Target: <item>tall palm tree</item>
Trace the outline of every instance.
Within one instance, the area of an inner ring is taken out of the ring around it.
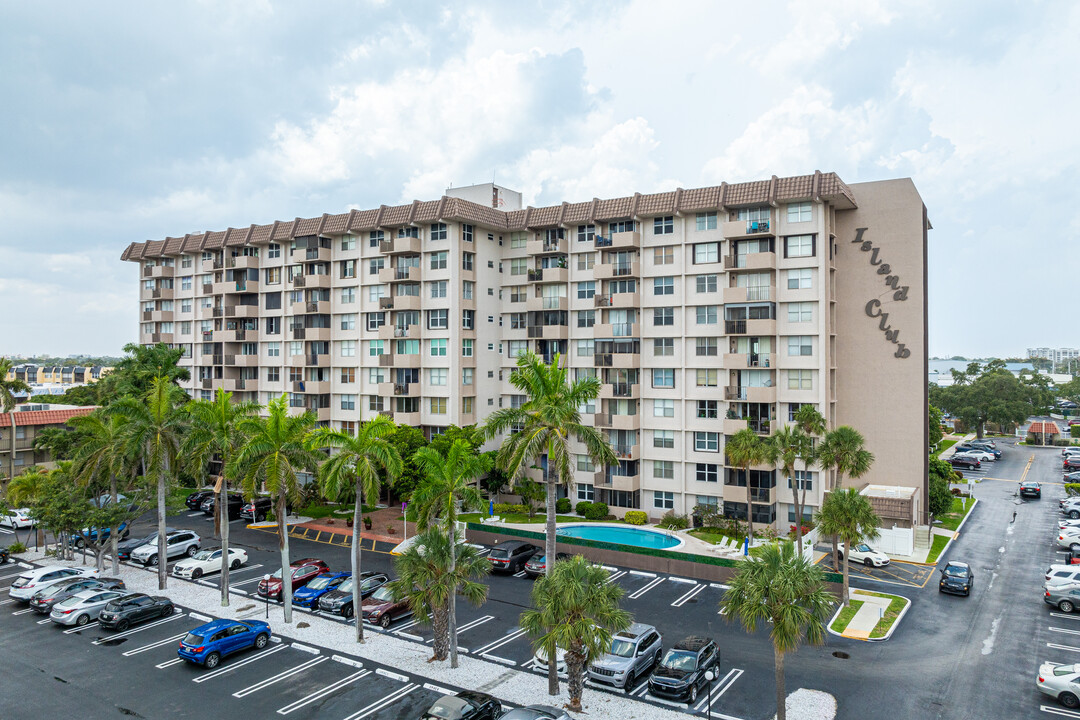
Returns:
[[[803,512],[799,494],[799,485],[794,476],[796,463],[811,452],[812,444],[811,438],[796,426],[785,425],[770,438],[767,444],[767,453],[769,462],[774,463],[791,485],[796,517],[796,534],[798,551],[802,553],[802,522]]]
[[[747,508],[748,538],[751,544],[753,540],[752,501],[752,493],[749,472],[750,466],[765,463],[769,457],[769,449],[757,434],[751,428],[743,428],[734,434],[725,445],[725,453],[730,464],[742,468],[746,480],[747,494]]]
[[[826,496],[818,515],[818,525],[824,533],[840,538],[845,543],[845,551],[843,555],[843,595],[845,607],[849,604],[848,592],[849,584],[849,556],[854,545],[865,539],[872,539],[879,536],[880,519],[875,513],[868,499],[853,488],[833,490]]]
[[[450,570],[454,570],[457,544],[456,525],[459,504],[464,512],[482,507],[483,500],[475,484],[477,479],[491,467],[487,458],[476,454],[469,443],[461,439],[455,439],[448,449],[445,456],[430,446],[419,449],[412,457],[425,476],[425,481],[413,495],[414,506],[418,508],[417,521],[418,529],[423,530],[441,518],[443,526],[450,541]],[[448,622],[451,668],[458,667],[456,612],[456,592],[449,595]]]
[[[7,488],[6,497],[11,506],[15,508],[27,507],[36,504],[39,500],[44,490],[48,476],[48,471],[41,467],[35,465],[29,467],[20,475],[11,480]],[[43,542],[47,539],[36,521],[34,526],[35,538],[41,537]]]
[[[866,450],[864,437],[853,427],[845,425],[828,432],[817,450],[817,461],[822,470],[835,469],[835,478],[829,490],[841,489],[844,475],[856,479],[867,473],[874,460],[873,454]],[[834,535],[832,541],[832,551],[833,567],[837,565],[837,541]]]
[[[275,513],[278,529],[282,579],[282,599],[285,623],[291,623],[292,613],[289,549],[286,516],[288,503],[300,503],[302,492],[297,472],[316,469],[323,458],[321,454],[306,446],[306,438],[316,421],[314,413],[308,412],[290,417],[287,399],[284,395],[267,403],[268,416],[244,418],[239,425],[239,430],[245,437],[244,443],[230,462],[229,474],[242,479],[245,496],[253,496],[264,487],[275,499]]]
[[[76,450],[74,461],[74,472],[77,480],[84,486],[100,479],[108,484],[110,496],[113,506],[117,506],[121,478],[131,478],[135,470],[134,456],[128,441],[125,416],[106,410],[93,411],[88,415],[71,418],[69,422],[84,438]],[[119,527],[111,527],[109,540],[113,575],[119,575],[119,562],[117,548]]]
[[[7,413],[11,412],[16,403],[15,393],[24,393],[29,394],[31,390],[28,384],[24,381],[17,378],[7,379],[7,376],[14,366],[12,362],[6,358],[0,358],[0,411]]]
[[[556,505],[557,485],[569,487],[573,480],[574,458],[568,443],[572,437],[583,444],[587,453],[597,466],[616,465],[618,459],[603,433],[592,426],[582,424],[580,408],[598,398],[601,386],[597,377],[587,377],[570,382],[567,369],[560,366],[561,356],[556,354],[551,365],[546,365],[535,353],[525,352],[518,356],[517,369],[510,375],[510,383],[527,397],[521,406],[497,410],[488,417],[483,429],[485,437],[491,438],[509,431],[497,454],[496,464],[513,479],[521,476],[526,468],[546,455],[548,468],[546,505],[547,509],[545,551],[549,560],[556,557]],[[558,695],[559,683],[554,663],[549,663],[548,678],[549,694]],[[545,572],[550,572],[554,564],[548,561]]]
[[[325,427],[315,429],[308,438],[308,447],[312,449],[330,448],[334,453],[322,463],[319,474],[320,487],[324,495],[339,500],[351,494],[354,500],[352,547],[352,587],[354,611],[361,608],[360,588],[361,558],[361,523],[363,502],[376,503],[379,497],[383,481],[392,482],[402,472],[403,462],[398,451],[387,439],[396,429],[396,425],[384,415],[361,424],[356,436],[344,431]],[[363,618],[356,618],[356,642],[363,643]]]
[[[394,598],[400,600],[407,600],[415,618],[419,618],[423,624],[431,623],[433,630],[433,657],[428,661],[447,660],[449,649],[448,615],[450,595],[459,594],[476,607],[486,600],[489,586],[477,580],[490,573],[491,564],[474,546],[463,544],[456,550],[456,560],[451,570],[451,548],[457,544],[437,527],[430,527],[418,535],[415,543],[393,561],[399,578],[386,584]]]
[[[565,650],[570,710],[580,712],[586,665],[609,650],[613,634],[630,626],[631,614],[618,606],[624,592],[618,584],[609,582],[609,573],[579,555],[554,563],[548,562],[549,572],[536,580],[532,592],[532,608],[521,613],[520,625],[533,640],[536,648],[547,658],[549,668],[557,665],[557,647]],[[632,687],[633,678],[627,680],[627,688]]]
[[[777,544],[769,544],[762,548],[758,557],[748,558],[728,581],[729,586],[719,606],[728,622],[740,622],[748,632],[755,632],[760,624],[771,623],[769,631],[774,650],[777,720],[786,720],[786,698],[784,668],[785,655],[797,650],[804,638],[808,644],[816,645],[824,643],[826,619],[834,600],[826,588],[821,568],[806,560],[800,553],[796,553],[792,543],[787,540]]]
[[[212,401],[202,400],[191,401],[188,407],[192,419],[191,430],[184,439],[183,452],[190,471],[199,477],[204,474],[209,463],[216,457],[221,461],[222,471],[217,489],[218,496],[215,502],[215,524],[220,528],[221,548],[221,605],[226,608],[229,604],[229,576],[230,568],[229,545],[228,491],[229,482],[228,461],[244,442],[240,428],[241,421],[258,415],[260,407],[257,403],[250,402],[232,403],[232,393],[218,388]]]
[[[141,461],[144,475],[156,482],[157,492],[157,511],[158,575],[159,591],[167,588],[166,517],[166,495],[168,486],[175,480],[182,438],[188,429],[188,416],[184,405],[187,395],[165,376],[154,377],[146,396],[140,400],[130,397],[122,398],[113,405],[113,411],[122,416],[130,449]]]

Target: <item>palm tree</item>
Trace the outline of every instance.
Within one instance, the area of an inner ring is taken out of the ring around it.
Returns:
[[[490,573],[491,564],[473,545],[461,544],[456,550],[456,560],[451,570],[451,548],[458,544],[438,528],[431,527],[418,535],[415,543],[393,561],[398,578],[387,585],[396,600],[407,600],[415,618],[420,618],[423,624],[431,623],[433,627],[433,655],[428,662],[447,659],[449,648],[448,617],[450,596],[459,594],[476,607],[486,600],[489,586],[477,580]]]
[[[84,438],[76,450],[74,462],[74,472],[77,480],[84,486],[100,479],[107,482],[113,507],[118,506],[119,480],[133,475],[135,470],[134,455],[128,442],[124,416],[105,409],[83,416],[71,418],[69,422]],[[112,556],[112,575],[119,575],[119,562],[117,548],[119,527],[110,527],[110,548]]]
[[[182,440],[188,429],[188,416],[184,406],[187,395],[166,377],[160,376],[153,379],[149,392],[141,401],[127,396],[113,404],[113,411],[122,416],[130,450],[141,460],[144,475],[157,483],[157,554],[159,591],[167,588],[166,515],[166,495],[168,487],[175,479]]]
[[[457,545],[456,524],[459,503],[463,511],[481,508],[483,500],[475,484],[478,477],[489,469],[488,458],[476,454],[468,442],[456,438],[447,450],[446,457],[430,446],[419,449],[413,456],[414,461],[424,473],[425,481],[413,495],[414,506],[418,508],[417,525],[419,530],[424,530],[441,517],[444,528],[450,541],[450,571],[454,571]],[[451,593],[449,599],[448,621],[451,668],[458,667],[456,612],[456,593]]]
[[[740,621],[748,632],[755,632],[761,623],[770,623],[770,636],[774,650],[777,720],[786,720],[786,699],[784,669],[785,655],[797,650],[804,637],[807,643],[813,645],[823,644],[825,636],[825,622],[834,600],[826,588],[821,568],[805,559],[788,539],[776,544],[765,545],[757,557],[747,558],[728,581],[729,587],[720,603],[721,611],[729,622]]]
[[[296,473],[306,470],[315,470],[323,456],[308,447],[305,441],[316,420],[314,413],[308,412],[290,417],[287,398],[283,395],[267,404],[268,417],[248,417],[239,422],[238,430],[245,436],[244,443],[230,462],[228,473],[242,479],[245,496],[253,497],[263,487],[276,498],[275,511],[278,529],[282,579],[282,599],[285,623],[292,623],[289,548],[286,515],[289,502],[299,503],[303,493]]]
[[[257,416],[260,406],[255,402],[232,403],[232,394],[218,388],[212,401],[202,400],[191,401],[188,406],[192,419],[191,430],[184,440],[183,453],[191,473],[202,476],[210,461],[216,457],[220,459],[222,471],[217,489],[218,495],[215,505],[215,524],[220,528],[221,548],[221,605],[226,608],[229,604],[229,574],[230,570],[228,500],[228,461],[244,442],[240,427],[242,420]]]
[[[549,555],[548,573],[536,580],[532,592],[532,608],[521,613],[520,625],[533,640],[537,650],[547,658],[549,669],[557,666],[557,647],[564,650],[567,669],[570,710],[580,712],[586,665],[609,650],[613,634],[630,626],[631,614],[618,606],[624,591],[617,583],[610,583],[608,572],[579,555],[553,563]],[[627,687],[632,687],[633,678],[628,678]]]
[[[488,439],[509,431],[498,452],[496,465],[514,479],[521,476],[529,465],[536,463],[546,454],[547,462],[546,532],[545,551],[549,559],[556,558],[556,504],[557,486],[570,487],[576,463],[568,445],[571,437],[582,443],[594,464],[606,466],[617,464],[618,459],[603,433],[590,425],[582,424],[580,409],[598,397],[601,385],[597,377],[585,377],[570,383],[567,369],[560,366],[561,355],[556,354],[551,365],[546,365],[535,353],[525,352],[518,356],[516,370],[511,374],[510,383],[527,397],[521,407],[500,409],[490,415],[484,426],[484,434]],[[549,663],[548,678],[549,694],[556,695],[560,689],[554,663]],[[545,572],[550,572],[554,563],[548,561]]]
[[[817,461],[822,470],[834,469],[836,474],[830,490],[842,487],[843,478],[845,474],[854,479],[859,478],[868,471],[874,460],[874,455],[864,448],[865,440],[859,432],[850,426],[845,425],[828,432],[817,450]],[[832,539],[832,551],[833,567],[837,565],[837,541],[835,535]]]
[[[849,556],[854,545],[865,539],[872,539],[878,537],[880,520],[874,511],[868,499],[853,488],[833,490],[826,496],[818,515],[818,524],[823,532],[841,539],[845,545],[845,551],[843,555],[843,594],[845,607],[849,602],[848,594],[849,582]]]
[[[16,403],[15,393],[25,393],[29,395],[31,389],[27,383],[21,379],[15,378],[8,380],[7,376],[14,366],[12,362],[6,358],[0,358],[0,411],[7,413],[11,412]]]
[[[787,478],[791,485],[796,517],[796,534],[798,551],[802,553],[802,520],[803,515],[802,506],[799,496],[799,485],[794,476],[796,463],[811,452],[812,444],[812,439],[800,429],[786,424],[772,436],[767,444],[768,460],[780,469],[783,477]]]
[[[802,404],[796,412],[794,418],[795,425],[810,438],[809,446],[804,448],[805,454],[800,456],[806,470],[818,463],[816,438],[825,434],[826,428],[826,423],[825,419],[815,406],[810,404]],[[802,509],[802,513],[806,513],[806,498],[807,488],[804,482],[801,492],[801,496],[799,500],[799,505]],[[798,514],[798,533],[801,545],[803,514]]]
[[[8,501],[12,507],[17,508],[28,507],[37,503],[41,497],[48,479],[48,471],[41,467],[35,465],[29,467],[20,475],[11,480],[8,486],[6,495]],[[37,538],[41,537],[43,542],[47,539],[42,532],[36,520],[34,524],[35,532],[35,548]]]
[[[729,463],[743,469],[747,490],[747,506],[748,538],[751,544],[753,540],[752,501],[752,493],[749,472],[750,466],[765,463],[769,457],[769,449],[757,434],[751,428],[743,428],[734,434],[725,445],[725,453]]]
[[[325,496],[340,499],[351,494],[354,499],[352,546],[352,587],[354,611],[361,609],[360,587],[361,561],[361,525],[363,502],[376,503],[379,497],[383,480],[391,482],[402,472],[403,462],[397,450],[387,439],[396,429],[396,425],[384,415],[361,424],[356,436],[347,432],[324,427],[315,429],[308,439],[308,447],[313,449],[330,448],[335,452],[322,463],[319,474],[320,486]],[[363,643],[363,623],[359,617],[356,622],[356,642]]]

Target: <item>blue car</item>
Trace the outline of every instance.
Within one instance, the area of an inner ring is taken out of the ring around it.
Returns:
[[[76,535],[74,535],[68,539],[69,545],[79,549],[83,548],[87,542],[95,544],[106,541],[110,538],[111,533],[111,529],[107,527],[99,529],[95,527],[84,528]],[[123,522],[118,528],[118,534],[119,540],[125,540],[130,534],[126,522]],[[99,531],[102,539],[98,540]]]
[[[215,668],[225,656],[253,647],[263,649],[269,642],[271,635],[270,627],[266,622],[254,620],[237,621],[221,619],[200,626],[190,631],[180,643],[178,654],[179,658],[209,668]]]
[[[314,610],[318,608],[319,599],[324,595],[334,590],[351,576],[351,572],[338,572],[334,573],[323,573],[317,576],[305,585],[295,590],[292,597],[293,605]]]

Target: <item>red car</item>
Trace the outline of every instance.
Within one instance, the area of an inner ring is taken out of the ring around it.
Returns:
[[[1071,471],[1080,470],[1080,457],[1067,457],[1063,462],[1063,469],[1067,472]]]
[[[305,585],[321,573],[329,571],[329,566],[323,561],[313,557],[295,561],[290,565],[293,591]],[[266,597],[280,600],[282,596],[282,573],[279,569],[268,580],[264,579],[259,582],[257,592],[260,597]]]

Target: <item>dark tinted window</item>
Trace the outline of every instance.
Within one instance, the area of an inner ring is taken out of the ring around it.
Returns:
[[[192,633],[189,633],[183,640],[184,644],[194,646],[200,646],[203,642],[203,637]]]

